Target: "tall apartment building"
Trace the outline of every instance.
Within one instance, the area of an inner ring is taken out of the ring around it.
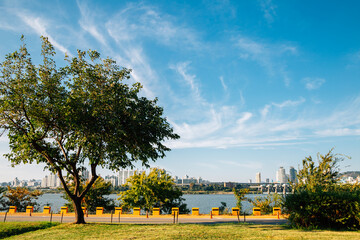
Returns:
[[[276,181],[279,183],[287,183],[287,178],[285,170],[283,167],[280,167],[277,172],[276,175]]]
[[[121,169],[123,170],[119,170],[118,177],[118,185],[122,185],[126,183],[126,181],[129,177],[134,175],[135,173],[135,172],[139,174],[141,174],[146,171],[145,170],[141,170],[135,169],[137,170],[127,169]]]
[[[259,172],[256,173],[255,182],[257,183],[261,183],[261,173]]]
[[[290,167],[289,174],[289,181],[292,182],[297,182],[297,171],[293,168],[295,167]]]

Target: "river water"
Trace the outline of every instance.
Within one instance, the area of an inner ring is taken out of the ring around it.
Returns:
[[[221,202],[225,202],[228,208],[231,210],[231,208],[236,206],[236,200],[234,194],[184,194],[183,197],[187,206],[190,210],[194,207],[198,207],[201,214],[209,214],[212,208],[221,206]],[[46,193],[39,197],[37,202],[41,205],[41,210],[43,206],[51,206],[53,212],[59,212],[61,207],[66,203],[66,200],[62,198],[62,194],[58,193]],[[251,213],[252,211],[252,205],[247,201],[243,201],[242,204],[243,208],[246,212]],[[107,197],[116,200],[114,201],[119,205],[118,199],[118,195],[112,194]],[[258,196],[266,196],[262,194],[250,194],[245,196],[252,199]]]

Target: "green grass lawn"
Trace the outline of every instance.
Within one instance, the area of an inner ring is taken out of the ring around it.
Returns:
[[[30,225],[34,224],[34,231],[27,232],[20,235],[13,235],[7,239],[38,239],[42,240],[51,239],[105,239],[109,240],[116,239],[211,239],[324,239],[328,240],[333,239],[339,240],[344,239],[360,239],[360,232],[352,231],[337,231],[317,230],[309,231],[289,229],[285,226],[271,225],[232,224],[215,224],[203,225],[197,224],[159,225],[121,224],[88,224],[84,225],[64,224],[53,226],[48,228],[40,229],[45,223],[0,223],[0,229],[1,233],[9,228],[16,227],[20,229],[23,227],[29,229]],[[38,224],[40,230],[36,230],[36,224]]]
[[[7,223],[0,223],[0,239],[2,239],[10,236],[22,234],[26,232],[30,232],[35,231],[40,229],[44,229],[52,227],[58,225],[57,223],[41,222],[9,222]]]

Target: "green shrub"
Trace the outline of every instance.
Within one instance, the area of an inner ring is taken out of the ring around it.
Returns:
[[[283,203],[283,212],[289,214],[289,221],[294,227],[305,228],[320,228],[343,229],[360,229],[360,188],[357,186],[339,185],[328,191],[314,191],[300,190],[291,195],[287,195]]]

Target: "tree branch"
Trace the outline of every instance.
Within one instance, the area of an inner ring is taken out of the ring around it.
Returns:
[[[98,177],[96,173],[96,170],[97,164],[91,164],[91,171],[92,177],[90,181],[86,186],[82,193],[80,194],[79,198],[82,199],[86,194],[94,183]]]

